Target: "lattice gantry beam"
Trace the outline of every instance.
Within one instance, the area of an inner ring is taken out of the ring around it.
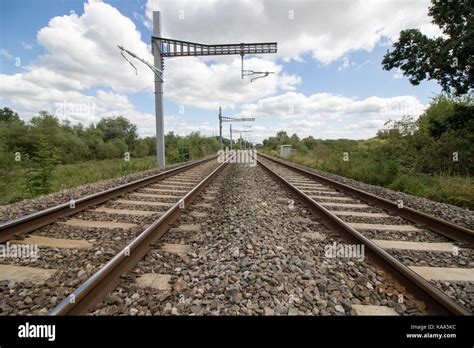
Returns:
[[[152,36],[152,41],[159,45],[160,50],[162,57],[175,57],[194,56],[217,55],[231,55],[238,54],[242,55],[249,54],[258,54],[277,53],[277,42],[257,43],[223,44],[208,45],[171,39]]]

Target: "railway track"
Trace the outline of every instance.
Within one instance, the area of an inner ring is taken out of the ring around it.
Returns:
[[[471,262],[460,261],[454,268],[452,263],[444,264],[443,259],[455,260],[462,259],[472,260],[474,255],[473,242],[474,232],[463,227],[457,226],[428,215],[389,201],[321,176],[266,155],[259,154],[259,164],[291,190],[317,214],[322,216],[324,223],[332,229],[344,234],[350,240],[363,244],[371,257],[386,269],[411,290],[423,298],[430,309],[442,314],[470,315],[473,307],[472,290],[474,279],[474,269]],[[465,290],[467,297],[449,297],[440,290],[444,282],[453,283]],[[425,258],[426,254],[433,256],[427,263]]]
[[[325,244],[341,240],[319,222],[318,217],[312,215],[298,201],[290,211],[285,204],[271,204],[285,196],[284,200],[290,199],[291,192],[281,189],[276,180],[259,167],[250,168],[237,164],[231,164],[195,200],[202,203],[190,205],[173,225],[169,233],[162,237],[131,270],[122,274],[116,288],[89,312],[93,315],[317,315],[334,315],[355,314],[371,305],[384,304],[391,305],[391,314],[424,314],[417,304],[408,306],[406,310],[394,304],[394,295],[387,292],[370,292],[368,286],[381,286],[405,293],[408,301],[416,299],[401,288],[389,277],[371,264],[363,261],[345,263],[337,258],[327,259],[322,251]]]
[[[365,308],[391,303],[386,313],[468,315],[472,309],[472,231],[406,208],[402,209],[390,202],[333,181],[265,155],[260,155],[257,168],[249,168],[236,164],[226,169],[227,163],[217,163],[214,158],[209,158],[86,197],[1,224],[0,239],[18,246],[37,245],[41,246],[41,257],[37,259],[2,260],[0,267],[0,314],[35,314],[68,315],[91,313],[95,315],[138,314],[219,314],[222,309],[225,314],[310,314],[335,315],[364,312]],[[340,237],[331,236],[334,231],[346,241],[364,245],[370,263],[350,262],[346,272],[339,259],[325,259],[323,249],[331,241],[341,242]],[[440,290],[445,282],[459,286],[468,295],[449,297]],[[297,196],[296,205],[308,206],[313,215],[304,208],[289,211],[275,203]],[[227,222],[238,209],[245,210],[228,231]],[[277,183],[285,185],[285,197],[276,198],[281,187]],[[393,294],[402,306],[394,311]],[[368,288],[379,292],[368,297]],[[227,180],[235,181],[230,192]],[[406,300],[411,303],[406,311],[403,306]],[[226,179],[218,177],[225,170]],[[360,299],[352,303],[354,296]]]
[[[0,224],[0,239],[17,252],[23,251],[29,254],[22,258],[3,258],[0,267],[0,280],[2,292],[2,304],[0,308],[3,314],[45,314],[63,299],[73,307],[72,313],[84,313],[88,311],[89,302],[100,301],[100,297],[112,289],[121,271],[131,267],[145,254],[150,243],[163,235],[169,226],[194,198],[194,197],[226,164],[219,164],[214,156],[126,184],[63,204]],[[69,311],[69,305],[61,305],[52,313],[65,314]],[[41,247],[40,254],[32,258],[32,246]],[[79,285],[81,292],[69,294]],[[92,275],[93,280],[87,279]]]

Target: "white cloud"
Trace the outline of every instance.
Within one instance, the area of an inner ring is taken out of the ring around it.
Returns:
[[[133,106],[124,94],[145,90],[151,93],[153,89],[154,74],[143,64],[129,57],[138,70],[138,77],[128,62],[120,55],[117,45],[122,44],[126,48],[148,61],[153,62],[149,46],[142,39],[133,22],[111,5],[101,2],[90,1],[84,4],[84,13],[80,16],[74,13],[52,18],[47,26],[38,31],[37,42],[46,50],[33,64],[25,68],[24,74],[3,75],[2,79],[5,83],[2,96],[12,106],[28,110],[33,113],[41,109],[54,111],[54,105],[59,102],[78,103],[85,101],[102,106],[108,106],[108,110],[99,109],[102,114],[120,112],[138,119],[130,119],[136,123],[144,120],[143,115],[133,111]],[[208,65],[198,58],[167,59],[165,73],[166,82],[164,87],[167,99],[186,106],[207,109],[216,109],[219,105],[232,108],[244,101],[251,101],[277,93],[279,89],[292,90],[302,81],[299,76],[282,74],[282,66],[273,61],[256,58],[245,59],[246,69],[261,71],[272,71],[276,73],[254,83],[240,79],[240,60],[236,57]],[[86,95],[84,91],[90,89],[99,89],[95,96]],[[79,121],[87,123],[98,120],[95,116],[88,119],[84,116]],[[0,53],[7,58],[11,56],[4,49]],[[104,98],[114,99],[114,102],[107,102]],[[111,93],[100,90],[112,89]]]
[[[221,106],[225,108],[233,108],[245,101],[251,101],[277,93],[279,88],[286,90],[293,90],[297,84],[301,83],[301,78],[297,76],[281,74],[282,66],[270,61],[255,57],[246,60],[245,64],[249,69],[257,71],[274,71],[275,73],[251,83],[248,78],[241,80],[240,75],[240,58],[235,58],[228,64],[206,64],[200,59],[185,57],[166,60],[166,73],[167,79],[164,86],[167,98],[179,104],[205,109],[214,110]]]
[[[127,17],[122,15],[117,9],[110,5],[102,2],[90,2],[84,4],[84,14],[80,16],[74,13],[67,15],[54,17],[49,21],[48,26],[41,29],[37,35],[37,41],[47,52],[36,61],[31,70],[39,69],[49,70],[77,84],[77,88],[107,87],[121,93],[138,91],[152,87],[153,76],[149,69],[141,63],[137,63],[139,77],[136,76],[134,71],[120,55],[117,45],[122,45],[148,61],[153,61],[146,43],[142,41],[140,32],[136,28],[134,23]]]
[[[162,19],[162,36],[207,44],[220,43],[258,42],[278,41],[278,56],[287,59],[300,59],[303,53],[308,53],[321,62],[328,63],[354,50],[371,50],[383,36],[395,41],[401,29],[418,28],[429,35],[439,35],[440,31],[430,23],[430,18],[426,15],[430,0],[368,0],[326,1],[322,0],[308,1],[279,1],[263,0],[241,1],[192,0],[172,1],[147,0],[145,25],[150,27],[153,10],[160,10]]]
[[[153,73],[140,62],[128,57],[138,69],[138,76],[134,75],[134,70],[120,55],[116,45],[121,44],[126,48],[149,62],[153,62],[153,58],[146,43],[142,41],[141,35],[131,20],[110,5],[98,1],[84,4],[84,14],[80,16],[73,14],[51,19],[48,26],[38,31],[38,43],[45,47],[47,53],[41,56],[32,70],[41,69],[54,71],[55,74],[71,81],[70,89],[73,81],[76,89],[96,87],[108,87],[119,93],[134,92],[145,89],[151,92],[153,88]],[[294,85],[300,82],[300,77],[280,75],[283,66],[259,58],[247,59],[246,64],[250,69],[277,72],[277,74],[249,86],[248,80],[240,81],[240,62],[237,58],[228,63],[217,63],[207,66],[201,59],[191,58],[166,59],[165,68],[166,88],[166,98],[191,106],[206,108],[215,108],[219,101],[227,105],[234,105],[242,100],[251,100],[276,92],[279,86],[285,89],[292,89]],[[50,73],[53,85],[58,82]],[[49,75],[43,72],[43,79]]]
[[[418,99],[412,96],[401,96],[389,98],[371,97],[364,99],[353,98],[327,93],[318,93],[307,96],[301,93],[288,92],[284,94],[261,99],[254,103],[244,104],[238,116],[251,116],[257,119],[254,135],[260,141],[266,137],[274,135],[278,130],[284,130],[291,134],[296,133],[301,137],[310,136],[325,138],[337,138],[342,137],[354,139],[360,139],[374,136],[377,130],[381,128],[388,119],[399,119],[406,114],[417,117],[425,110],[426,106],[420,103]],[[266,123],[272,122],[272,126],[261,126],[261,122]]]
[[[347,127],[349,129],[357,129],[355,130],[364,129],[381,129],[386,122],[387,121],[376,119],[372,120],[369,120],[363,121],[359,123],[352,124]]]
[[[250,114],[256,117],[267,119],[302,119],[315,117],[329,119],[337,119],[347,115],[354,116],[375,116],[380,115],[393,116],[402,116],[406,114],[417,116],[423,112],[425,106],[418,101],[418,99],[412,96],[401,96],[389,98],[371,97],[362,100],[328,93],[318,93],[307,96],[301,93],[291,92],[258,100],[256,103],[249,103],[242,105],[242,110],[240,114],[245,115]]]
[[[198,123],[190,122],[185,118],[181,116],[171,115],[173,116],[166,116],[164,121],[166,125],[165,128],[165,132],[173,131],[175,134],[182,135],[188,135],[192,132],[198,132],[202,134],[207,136],[216,135],[217,131],[217,128],[215,124],[212,125],[208,122],[202,122]]]
[[[86,86],[82,84],[80,80],[73,79],[63,74],[60,74],[52,70],[42,67],[36,66],[34,67],[27,67],[27,72],[21,75],[22,79],[40,87],[50,88],[57,89],[65,91],[79,91],[85,88]]]
[[[80,92],[73,90],[64,90],[46,85],[40,85],[25,78],[26,75],[20,74],[8,75],[0,74],[0,94],[2,97],[2,101],[9,100],[15,109],[26,110],[30,116],[35,114],[41,110],[45,110],[56,115],[62,119],[68,120],[74,123],[80,122],[86,124],[99,121],[101,117],[113,114],[122,114],[126,115],[133,112],[134,108],[133,104],[128,100],[127,96],[102,90],[98,90],[95,95],[86,95]]]

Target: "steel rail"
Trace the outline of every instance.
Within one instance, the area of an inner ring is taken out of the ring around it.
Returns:
[[[423,224],[429,229],[453,240],[465,241],[470,243],[474,243],[474,231],[469,229],[429,215],[408,207],[399,208],[398,204],[389,200],[379,197],[375,195],[322,176],[308,170],[298,167],[276,158],[259,152],[258,155],[296,171],[319,181],[345,193],[353,196],[363,201],[374,204],[384,209],[392,212],[405,219],[417,224]]]
[[[101,302],[120,282],[120,276],[131,270],[147,253],[152,247],[169,229],[169,225],[175,221],[183,210],[192,202],[195,197],[202,189],[206,185],[228,164],[228,160],[220,165],[189,192],[184,197],[165,212],[161,217],[148,227],[138,236],[101,268],[89,278],[50,312],[49,316],[68,315],[77,315],[86,314],[91,310],[93,306]]]
[[[403,280],[404,285],[410,285],[410,288],[415,289],[423,298],[428,300],[428,305],[432,306],[442,314],[467,315],[473,314],[450,298],[427,281],[381,248],[376,244],[343,221],[309,196],[274,171],[258,159],[258,163],[267,171],[297,195],[309,207],[318,215],[322,217],[323,223],[329,228],[343,234],[347,235],[365,245],[374,259],[386,269],[387,269],[399,279]]]
[[[9,240],[16,234],[30,232],[54,222],[60,218],[76,214],[92,206],[98,205],[123,194],[149,184],[154,181],[166,178],[175,175],[198,165],[214,159],[217,155],[209,157],[156,174],[127,183],[65,203],[42,210],[34,213],[10,220],[0,224],[0,242],[5,242]]]

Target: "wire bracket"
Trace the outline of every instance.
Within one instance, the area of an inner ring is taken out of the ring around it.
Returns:
[[[128,59],[124,53],[128,53],[127,54],[143,63],[149,67],[160,81],[164,83],[163,76],[163,70],[156,67],[150,63],[134,54],[134,53],[126,49],[122,46],[118,44],[118,47],[123,58],[134,68],[136,76],[137,74],[138,76],[138,71],[135,65]]]
[[[241,53],[241,75],[242,79],[246,76],[261,75],[250,79],[250,81],[251,83],[258,79],[260,79],[266,77],[270,74],[274,74],[274,72],[264,71],[245,70],[244,67],[244,53]]]

